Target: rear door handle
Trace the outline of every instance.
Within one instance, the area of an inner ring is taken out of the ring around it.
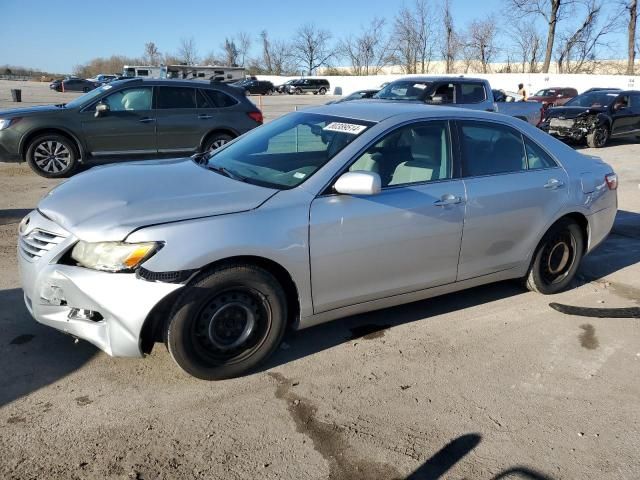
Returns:
[[[564,186],[564,183],[557,179],[553,178],[549,180],[548,181],[544,186],[545,189],[556,189],[560,188]]]
[[[445,206],[450,205],[459,204],[463,201],[461,197],[450,194],[446,194],[441,197],[441,199],[434,202],[434,206]]]
[[[155,118],[148,117],[144,117],[140,119],[139,118],[139,122],[143,123],[147,123],[155,121]]]
[[[211,119],[212,117],[211,115],[205,114],[199,114],[198,117],[198,119],[206,120],[207,119]]]

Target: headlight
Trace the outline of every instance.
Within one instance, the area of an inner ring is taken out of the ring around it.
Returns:
[[[130,271],[134,269],[158,251],[162,244],[158,242],[133,243],[113,242],[109,242],[91,243],[83,241],[79,241],[72,250],[71,257],[83,267],[99,270],[115,272]]]

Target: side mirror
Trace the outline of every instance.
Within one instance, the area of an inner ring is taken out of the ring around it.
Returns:
[[[95,112],[95,117],[98,117],[106,115],[110,110],[110,108],[108,104],[103,103],[99,103],[96,105]]]
[[[381,190],[381,178],[376,172],[356,171],[352,172],[346,172],[339,177],[334,186],[336,192],[349,195],[373,195],[378,194]]]

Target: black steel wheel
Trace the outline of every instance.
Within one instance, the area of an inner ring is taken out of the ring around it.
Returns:
[[[536,251],[528,274],[526,278],[526,284],[529,289],[544,294],[552,294],[557,293],[567,288],[575,276],[584,252],[584,240],[580,227],[573,221],[568,219],[559,221],[545,234]]]
[[[174,360],[186,372],[200,379],[213,380],[235,377],[244,374],[266,359],[278,346],[285,331],[287,314],[285,293],[277,280],[265,269],[248,265],[237,265],[219,268],[198,278],[191,284],[187,286],[176,302],[167,327],[167,346]]]

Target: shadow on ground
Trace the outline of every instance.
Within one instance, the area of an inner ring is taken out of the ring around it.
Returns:
[[[18,224],[32,209],[0,209],[0,225]]]
[[[0,290],[0,407],[54,382],[73,372],[81,367],[96,354],[97,349],[85,341],[75,344],[73,338],[48,327],[39,324],[33,320],[23,303],[23,294],[21,289]]]

